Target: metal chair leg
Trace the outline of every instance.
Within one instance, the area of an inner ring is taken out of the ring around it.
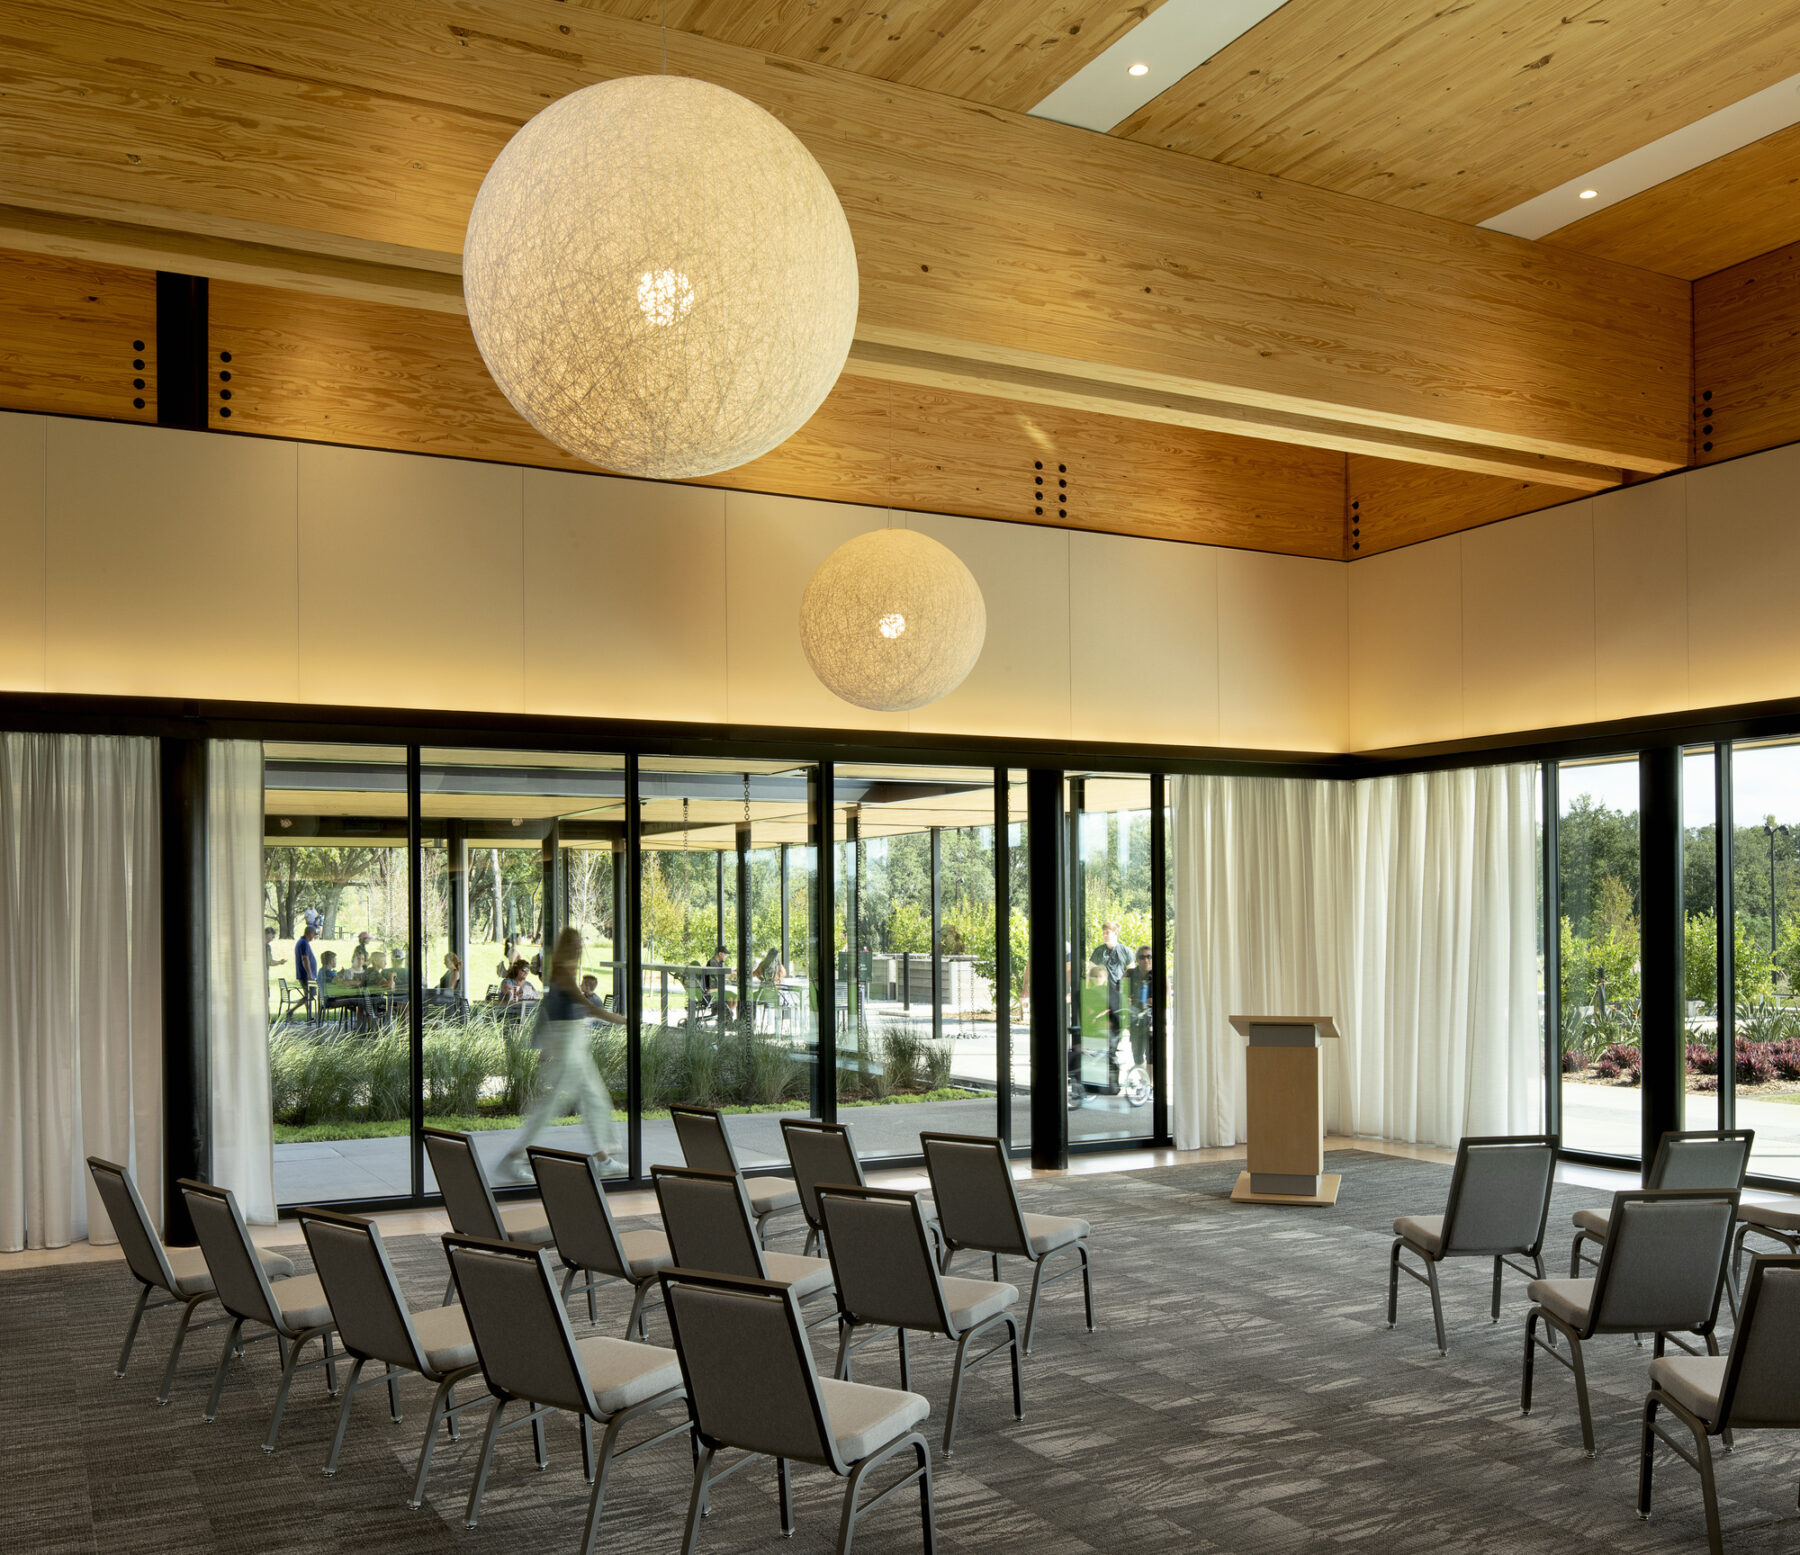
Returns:
[[[623,1337],[627,1339],[631,1338],[634,1327],[640,1340],[647,1338],[647,1328],[645,1316],[645,1309],[652,1282],[645,1281],[637,1284],[633,1303]]]
[[[1493,1262],[1491,1313],[1491,1321],[1497,1324],[1500,1318],[1502,1290],[1503,1259],[1497,1255]]]
[[[1571,1336],[1570,1340],[1571,1362],[1574,1375],[1584,1450],[1588,1457],[1594,1457],[1596,1449],[1581,1341]]]
[[[501,1419],[507,1400],[497,1398],[490,1415],[465,1511],[465,1526],[472,1529],[477,1526],[479,1505],[491,1463],[495,1442],[501,1426]]]
[[[896,1328],[898,1347],[901,1382],[902,1389],[911,1391],[911,1380],[910,1361],[907,1330],[903,1327]]]
[[[151,1285],[140,1283],[140,1292],[128,1325],[121,1352],[115,1370],[115,1377],[125,1377],[127,1365],[151,1291]]]
[[[1641,1425],[1640,1465],[1637,1508],[1640,1519],[1648,1520],[1651,1515],[1653,1484],[1655,1441],[1655,1422],[1658,1405],[1658,1400],[1653,1392],[1646,1398]]]
[[[456,1295],[456,1287],[453,1273],[447,1280],[445,1292],[441,1305],[447,1306],[453,1303]]]
[[[1081,1261],[1086,1327],[1089,1332],[1094,1332],[1096,1328],[1091,1277],[1091,1259],[1090,1250],[1086,1242],[1076,1243]]]
[[[1527,1416],[1531,1415],[1533,1394],[1536,1330],[1542,1310],[1534,1306],[1528,1314],[1525,1327],[1525,1341],[1521,1389],[1521,1414]]]
[[[1437,1266],[1438,1260],[1428,1257],[1425,1261],[1429,1289],[1432,1301],[1433,1313],[1437,1344],[1441,1354],[1447,1354],[1447,1339],[1441,1303],[1441,1298]]]
[[[1398,1280],[1400,1272],[1400,1256],[1404,1241],[1396,1236],[1390,1249],[1387,1303],[1387,1327],[1391,1330],[1396,1326],[1397,1313]]]
[[[839,1351],[832,1375],[839,1380],[852,1380],[850,1368],[851,1364],[851,1342],[856,1324],[840,1320],[839,1327],[840,1336]]]
[[[1703,1428],[1692,1426],[1695,1443],[1697,1467],[1700,1475],[1707,1528],[1709,1555],[1723,1555],[1723,1546],[1710,1442]]]
[[[1025,1329],[1025,1351],[1028,1356],[1031,1352],[1031,1345],[1040,1298],[1044,1267],[1046,1259],[1040,1258],[1035,1261],[1035,1272],[1030,1296]]]
[[[936,1547],[931,1467],[928,1448],[922,1438],[914,1446],[920,1472],[920,1489],[923,1548],[924,1555],[935,1555]],[[1017,1351],[1015,1346],[1015,1365],[1017,1360]]]
[[[1573,1240],[1571,1252],[1570,1279],[1580,1278],[1581,1259],[1580,1255],[1582,1247],[1587,1238],[1587,1232],[1578,1230]]]
[[[209,1423],[215,1419],[230,1363],[233,1357],[244,1319],[234,1318],[228,1332],[215,1375],[214,1383],[204,1415],[204,1420]]]
[[[715,1450],[709,1446],[701,1451],[696,1461],[687,1518],[680,1555],[693,1555],[697,1539],[700,1521],[705,1508],[707,1480]]]
[[[361,1371],[365,1363],[364,1359],[359,1357],[355,1361],[345,1388],[336,1429],[323,1472],[326,1477],[335,1477],[338,1460],[347,1429]],[[388,1374],[393,1375],[391,1366]]]
[[[778,1496],[782,1528],[784,1537],[792,1538],[795,1530],[795,1525],[792,1506],[791,1477],[790,1465],[785,1458],[777,1458]]]
[[[400,1406],[398,1385],[399,1369],[390,1363],[387,1367],[387,1390],[389,1398],[390,1416],[394,1424],[401,1424],[403,1419]]]
[[[265,1453],[274,1453],[288,1397],[296,1370],[306,1341],[314,1331],[307,1331],[294,1338],[289,1346],[277,1394],[269,1431],[263,1445]],[[328,1352],[330,1345],[329,1331],[321,1334]],[[337,1396],[334,1385],[331,1390],[332,1396]],[[335,1373],[335,1363],[328,1368]]]
[[[193,1313],[199,1304],[209,1298],[209,1293],[191,1298],[185,1304],[177,1324],[157,1401],[160,1406],[168,1403],[176,1370]]]
[[[436,1442],[436,1432],[440,1419],[444,1417],[453,1393],[455,1383],[452,1376],[447,1376],[440,1383],[434,1397],[419,1457],[413,1492],[409,1504],[415,1511],[422,1505],[428,1473]],[[454,1428],[454,1417],[449,1421]]]

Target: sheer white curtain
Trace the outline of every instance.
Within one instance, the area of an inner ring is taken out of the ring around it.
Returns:
[[[85,1156],[98,1154],[131,1168],[154,1215],[162,1204],[160,849],[157,744],[147,739],[0,733],[0,1250],[63,1246],[90,1234],[97,1243],[116,1240],[86,1176]]]
[[[269,972],[263,929],[264,775],[262,745],[251,741],[213,741],[208,746],[207,874],[208,878],[208,980],[212,1180],[232,1189],[247,1220],[271,1224],[276,1218],[273,1177],[268,1011]]]
[[[1236,1144],[1244,1138],[1244,1043],[1227,1023],[1233,1013],[1330,1013],[1344,1038],[1327,1049],[1324,1063],[1326,1122],[1334,1131],[1451,1146],[1465,1133],[1524,1132],[1541,1126],[1541,1031],[1537,995],[1537,847],[1534,769],[1528,764],[1345,782],[1197,777],[1175,779],[1171,871],[1175,894],[1171,1100],[1176,1143],[1185,1148]]]

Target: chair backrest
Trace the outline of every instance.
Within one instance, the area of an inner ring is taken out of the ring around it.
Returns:
[[[688,1269],[752,1279],[766,1279],[766,1269],[753,1227],[753,1215],[741,1180],[735,1174],[658,1166],[651,1171],[674,1263]]]
[[[1746,1286],[1741,1315],[1733,1339],[1725,1384],[1721,1396],[1720,1426],[1755,1428],[1800,1427],[1800,1255],[1756,1256]]]
[[[841,1314],[856,1321],[954,1334],[926,1223],[915,1193],[828,1184],[819,1193]]]
[[[429,1368],[377,1225],[371,1219],[307,1207],[296,1214],[344,1347],[354,1356],[393,1364],[423,1373]]]
[[[125,1168],[95,1156],[86,1158],[97,1191],[134,1276],[145,1284],[174,1293],[174,1279],[162,1244],[130,1174]]]
[[[998,1138],[923,1132],[919,1135],[942,1231],[952,1245],[1029,1257],[1029,1244],[1004,1145]]]
[[[1616,1193],[1589,1311],[1587,1333],[1707,1331],[1713,1325],[1724,1282],[1727,1250],[1739,1199],[1737,1191],[1640,1190]]]
[[[442,1240],[488,1387],[496,1397],[565,1409],[597,1419],[602,1418],[579,1358],[576,1343],[544,1250],[513,1243],[449,1234]]]
[[[426,1127],[423,1131],[425,1148],[452,1227],[458,1235],[506,1241],[495,1200],[469,1134]]]
[[[806,1221],[812,1229],[823,1229],[817,1191],[820,1182],[862,1186],[865,1180],[846,1125],[783,1117],[780,1126]]]
[[[669,1109],[686,1166],[697,1170],[717,1172],[737,1172],[738,1166],[720,1114],[715,1108],[673,1104]]]
[[[221,1304],[232,1316],[262,1322],[285,1333],[279,1310],[233,1194],[228,1189],[186,1178],[177,1180]]]
[[[660,1277],[695,1428],[709,1448],[731,1447],[824,1466],[844,1474],[821,1399],[812,1354],[789,1286],[686,1270],[678,1267],[663,1272]]]
[[[1754,1130],[1671,1131],[1662,1136],[1644,1186],[1651,1189],[1698,1189],[1718,1191],[1743,1188],[1754,1137]]]
[[[1442,1243],[1445,1254],[1518,1254],[1535,1257],[1543,1242],[1553,1182],[1557,1139],[1555,1135],[1466,1138],[1460,1141],[1444,1218]]]
[[[532,1145],[527,1151],[557,1250],[565,1266],[629,1278],[628,1267],[595,1160],[587,1155]]]

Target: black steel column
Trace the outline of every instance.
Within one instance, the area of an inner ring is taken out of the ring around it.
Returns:
[[[860,810],[858,806],[848,806],[845,815],[846,924],[847,960],[846,975],[845,1030],[854,1042],[859,1068],[866,1068],[868,1056],[864,1049],[864,1015],[860,983],[861,931],[860,913],[863,858],[860,831]]]
[[[1066,926],[1064,907],[1065,827],[1062,772],[1033,769],[1027,775],[1028,856],[1030,873],[1031,1105],[1031,1159],[1034,1169],[1064,1169],[1068,1163],[1069,1038],[1067,1029]]]
[[[1158,1144],[1166,1142],[1169,1136],[1168,1067],[1163,1058],[1167,1050],[1168,942],[1166,779],[1161,773],[1150,775],[1150,856],[1152,919],[1151,1052],[1148,1056],[1154,1084],[1152,1107],[1152,1135]]]
[[[737,899],[736,944],[738,1020],[747,1036],[754,1028],[754,995],[751,976],[752,961],[751,918],[752,883],[752,824],[744,820],[736,826],[736,887]]]
[[[1011,876],[1010,861],[1009,770],[1000,766],[994,774],[994,862],[995,926],[994,1007],[996,1050],[996,1132],[1010,1149],[1012,1139],[1010,910]]]
[[[164,1130],[163,1237],[169,1244],[192,1245],[196,1240],[186,1206],[175,1183],[179,1177],[210,1180],[210,1071],[208,1029],[206,834],[207,828],[207,746],[204,740],[162,739],[159,747]]]
[[[409,744],[406,757],[408,896],[409,949],[408,1006],[411,1059],[411,1196],[415,1202],[424,1195],[424,1163],[422,1134],[424,1119],[423,1024],[421,958],[424,936],[422,888],[421,755],[419,746]]]
[[[1716,792],[1716,839],[1715,854],[1716,884],[1717,984],[1718,1128],[1735,1128],[1735,915],[1734,882],[1735,826],[1732,786],[1732,746],[1728,741],[1715,745],[1714,764]]]
[[[1640,796],[1641,962],[1642,1162],[1647,1170],[1663,1133],[1680,1128],[1684,1085],[1683,924],[1681,856],[1681,750],[1677,745],[1644,750],[1639,757]]]
[[[942,882],[941,829],[933,825],[929,830],[929,884],[931,983],[931,1031],[933,1043],[941,1041],[943,1033],[943,978],[941,922],[942,914],[941,889]]]
[[[642,804],[639,791],[639,757],[635,754],[625,755],[625,815],[623,916],[619,914],[618,884],[620,864],[615,861],[614,963],[625,962],[623,1012],[628,1017],[626,1070],[628,1162],[631,1180],[641,1180],[645,1174],[642,1150],[642,1066],[641,1039],[643,1019],[642,950],[637,929],[642,909]]]
[[[467,823],[462,820],[451,820],[446,823],[447,938],[449,951],[456,956],[462,970],[459,983],[453,992],[465,1000],[469,997],[472,972],[469,966],[469,893]],[[424,953],[421,945],[415,949],[415,956]]]
[[[543,896],[541,949],[543,974],[547,979],[556,938],[565,918],[563,898],[559,819],[552,818],[541,848],[541,881]]]
[[[789,902],[790,876],[789,844],[784,842],[779,845],[779,882],[780,962],[786,976],[791,968],[790,947],[790,906]]]
[[[1560,812],[1558,764],[1547,760],[1540,765],[1542,799],[1541,832],[1542,948],[1545,972],[1544,1019],[1544,1074],[1545,1092],[1544,1125],[1546,1132],[1560,1137],[1562,1129],[1560,1006],[1561,988],[1560,946],[1559,831]]]
[[[830,1123],[837,1120],[836,1069],[835,932],[834,763],[824,760],[810,773],[808,803],[815,883],[810,972],[815,998],[815,1015],[817,1022],[817,1048],[812,1099],[812,1115]]]
[[[715,946],[722,949],[725,945],[724,922],[725,899],[724,880],[724,850],[719,849],[715,851],[716,879],[716,927]]]
[[[1064,900],[1067,905],[1068,977],[1071,999],[1078,1000],[1086,975],[1088,947],[1086,942],[1085,883],[1082,865],[1081,827],[1085,806],[1085,780],[1077,777],[1068,779],[1068,793],[1064,824],[1067,832],[1065,855],[1066,882]],[[1071,1024],[1076,1020],[1072,1011]]]
[[[627,871],[631,857],[623,838],[613,840],[611,845],[612,887],[611,976],[612,1009],[617,1013],[626,1014],[625,978],[623,938],[624,926],[629,917],[627,898]]]
[[[204,431],[209,425],[210,390],[209,365],[208,280],[203,277],[160,271],[156,273],[156,389],[158,425]]]

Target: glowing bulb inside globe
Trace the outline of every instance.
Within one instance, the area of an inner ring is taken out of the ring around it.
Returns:
[[[881,616],[878,625],[882,636],[890,640],[898,638],[906,629],[905,617],[895,612]]]
[[[684,274],[668,269],[642,273],[638,287],[638,306],[652,326],[664,327],[671,326],[691,310],[695,301],[692,285]]]

